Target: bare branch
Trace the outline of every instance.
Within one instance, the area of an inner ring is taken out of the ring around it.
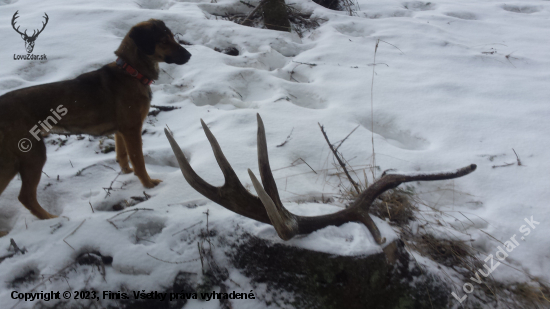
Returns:
[[[334,148],[332,144],[331,144],[325,131],[324,132],[324,128],[319,122],[318,124],[329,147],[333,153],[338,162],[344,171],[347,177],[350,182],[354,187],[358,194],[362,193],[361,192],[359,188],[359,186],[351,177],[348,171],[347,170],[346,165],[340,158],[337,152]]]

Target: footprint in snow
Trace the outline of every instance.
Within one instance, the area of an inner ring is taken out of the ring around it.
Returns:
[[[165,220],[161,218],[147,218],[147,221],[137,224],[136,229],[134,236],[135,244],[139,244],[148,245],[154,244],[154,240],[158,234],[160,234],[165,227]],[[142,217],[139,222],[143,221]]]
[[[230,66],[245,68],[252,68],[267,71],[272,71],[283,68],[285,66],[291,61],[290,57],[286,57],[274,49],[272,48],[268,51],[250,54],[242,57],[227,57],[225,63]]]
[[[34,81],[38,80],[48,74],[57,71],[57,68],[53,64],[46,61],[33,61],[31,62],[27,62],[23,67],[18,70],[17,75],[23,79],[27,81]]]
[[[406,2],[402,3],[403,7],[406,9],[413,11],[423,11],[434,10],[436,6],[434,3],[430,2],[412,1],[414,2]]]
[[[532,13],[539,12],[540,10],[540,8],[535,6],[524,6],[508,5],[504,5],[502,8],[507,11],[517,13],[531,14]]]
[[[447,12],[449,13],[445,13],[445,15],[456,18],[466,20],[476,20],[478,19],[476,15],[472,13],[466,12]]]
[[[374,126],[374,133],[379,135],[384,138],[387,143],[402,149],[413,150],[424,150],[428,148],[430,144],[427,140],[417,134],[413,134],[410,130],[405,130],[398,127],[393,119],[380,115],[379,119]],[[362,126],[369,131],[373,129],[371,119],[365,118],[360,120],[361,127]]]
[[[333,26],[335,30],[342,34],[353,37],[366,37],[371,35],[375,32],[372,28],[368,28],[364,25],[353,22],[351,22],[352,23],[338,24]]]
[[[5,5],[12,4],[18,2],[18,0],[2,0],[1,2],[0,0],[0,5]]]
[[[408,11],[401,10],[399,11],[388,12],[370,13],[363,12],[365,18],[374,19],[390,18],[395,17],[410,17],[412,14]]]
[[[137,0],[139,1],[135,1],[135,2],[139,7],[143,9],[162,10],[166,10],[175,4],[171,1],[167,0]]]

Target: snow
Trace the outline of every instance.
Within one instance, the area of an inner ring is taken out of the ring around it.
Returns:
[[[15,305],[8,282],[30,270],[46,276],[59,272],[87,249],[114,257],[105,282],[100,275],[85,283],[86,273],[71,272],[67,279],[73,290],[96,287],[117,292],[123,284],[130,290],[158,290],[172,281],[179,270],[200,274],[196,236],[206,225],[205,211],[209,210],[209,228],[228,235],[236,229],[283,244],[272,227],[235,214],[204,198],[185,182],[162,129],[167,125],[197,173],[215,186],[224,181],[198,119],[203,119],[213,132],[241,181],[254,193],[246,168],[259,175],[256,154],[256,113],[260,114],[265,124],[270,161],[283,202],[291,211],[305,216],[336,212],[343,205],[314,203],[338,193],[329,150],[317,123],[323,124],[333,144],[360,126],[339,149],[358,170],[372,163],[372,135],[379,174],[391,168],[406,172],[432,172],[452,170],[474,163],[479,167],[474,173],[455,180],[411,184],[430,207],[467,216],[460,228],[474,240],[472,244],[488,254],[496,252],[498,243],[484,233],[504,242],[517,233],[528,217],[540,223],[505,260],[516,268],[550,282],[550,238],[549,184],[550,109],[548,105],[550,60],[548,52],[550,1],[448,0],[421,2],[359,0],[358,16],[349,17],[345,12],[332,11],[306,0],[292,1],[296,7],[326,21],[300,39],[299,35],[242,26],[213,16],[227,12],[249,12],[248,8],[236,0],[204,1],[106,1],[0,1],[3,46],[0,50],[0,94],[19,88],[71,78],[115,60],[113,52],[132,25],[150,18],[162,19],[182,39],[194,45],[185,47],[193,56],[185,66],[162,64],[160,78],[153,86],[153,104],[181,107],[146,119],[143,146],[149,175],[164,181],[153,189],[144,189],[135,175],[119,175],[108,197],[105,190],[120,171],[114,153],[99,153],[99,138],[69,138],[65,146],[48,144],[48,160],[37,192],[42,207],[61,218],[39,221],[16,200],[21,182],[17,176],[0,197],[0,229],[11,233],[0,239],[0,256],[7,255],[10,237],[29,252],[0,262],[0,297],[7,308]],[[360,255],[382,252],[364,226],[352,222],[295,238],[284,244],[330,253]],[[47,54],[48,61],[14,61],[13,54],[24,54],[24,41],[11,29],[10,20],[15,10],[19,10],[18,24],[30,29],[41,26],[43,11],[49,15],[49,23],[36,42],[34,54]],[[131,208],[152,209],[127,212],[113,219],[116,227],[106,220],[116,215],[109,207],[145,192],[152,198]],[[500,267],[492,274],[501,281],[526,280],[522,273],[508,267]],[[245,293],[253,288],[237,270],[230,269],[230,277],[242,287],[230,286]],[[373,217],[388,242],[397,237],[390,225]],[[53,280],[37,290],[68,290],[66,280]],[[265,303],[259,300],[240,301],[239,308],[265,308]],[[235,46],[241,53],[236,58],[212,50]],[[205,308],[213,303],[189,302],[185,308]],[[372,74],[375,46],[379,38],[374,79]],[[496,166],[516,162],[515,149],[523,165]],[[152,256],[167,261],[188,263],[171,264],[156,260]],[[77,177],[77,171],[97,163]],[[285,146],[277,147],[293,132]],[[223,253],[217,250],[216,257],[223,261]],[[371,117],[371,82],[373,94]]]

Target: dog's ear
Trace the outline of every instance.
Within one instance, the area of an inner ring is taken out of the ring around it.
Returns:
[[[150,25],[146,26],[135,27],[131,29],[129,36],[134,42],[138,48],[148,55],[153,55],[155,51],[156,39],[156,32],[154,28]]]

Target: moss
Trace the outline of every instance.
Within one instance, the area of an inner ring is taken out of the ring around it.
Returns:
[[[449,305],[449,290],[436,278],[423,275],[418,267],[409,267],[409,258],[401,242],[396,246],[398,259],[394,265],[389,264],[384,253],[367,256],[337,256],[268,242],[245,233],[230,254],[231,262],[255,283],[266,283],[270,290],[286,291],[295,294],[293,305],[296,308],[320,309],[359,308],[387,308],[395,309],[418,308],[445,308]],[[414,281],[414,287],[409,283]]]

